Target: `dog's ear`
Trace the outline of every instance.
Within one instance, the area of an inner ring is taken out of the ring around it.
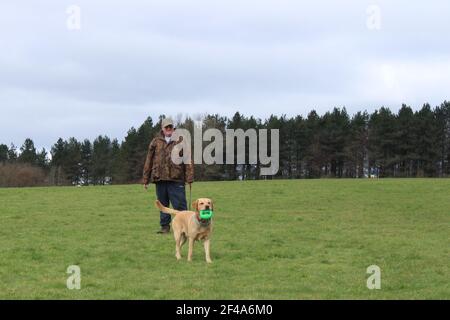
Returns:
[[[196,200],[192,202],[192,208],[196,210],[194,211],[198,211],[198,200]]]
[[[214,202],[211,198],[211,210],[215,211],[214,210]]]

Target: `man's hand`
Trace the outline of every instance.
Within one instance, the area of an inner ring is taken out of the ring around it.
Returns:
[[[144,184],[143,187],[144,185],[144,190],[148,190],[148,184]]]

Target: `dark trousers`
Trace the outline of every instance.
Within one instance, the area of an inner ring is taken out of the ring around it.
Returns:
[[[185,192],[185,185],[183,182],[165,181],[161,181],[156,183],[156,192],[157,198],[164,206],[169,207],[169,201],[175,210],[187,210],[187,206]],[[160,212],[160,225],[165,226],[169,225],[171,221],[171,215],[166,213]]]

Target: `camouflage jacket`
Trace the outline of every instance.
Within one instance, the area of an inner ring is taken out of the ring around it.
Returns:
[[[161,133],[160,135],[152,140],[149,146],[143,172],[143,183],[148,184],[149,182],[168,181],[175,181],[192,183],[194,178],[194,169],[193,164],[174,164],[170,156],[175,145],[181,142],[177,141],[170,141],[168,144]]]

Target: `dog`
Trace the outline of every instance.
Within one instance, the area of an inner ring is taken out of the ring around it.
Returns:
[[[206,198],[200,198],[192,203],[192,207],[196,211],[180,211],[169,208],[161,204],[157,199],[155,203],[157,208],[161,211],[175,216],[172,222],[172,227],[176,244],[176,256],[177,260],[181,260],[181,248],[188,238],[189,241],[189,247],[187,261],[192,261],[194,241],[199,240],[203,240],[206,260],[207,263],[212,263],[210,255],[210,237],[212,233],[212,218],[206,220],[204,219],[200,219],[200,210],[213,210],[213,200]]]

